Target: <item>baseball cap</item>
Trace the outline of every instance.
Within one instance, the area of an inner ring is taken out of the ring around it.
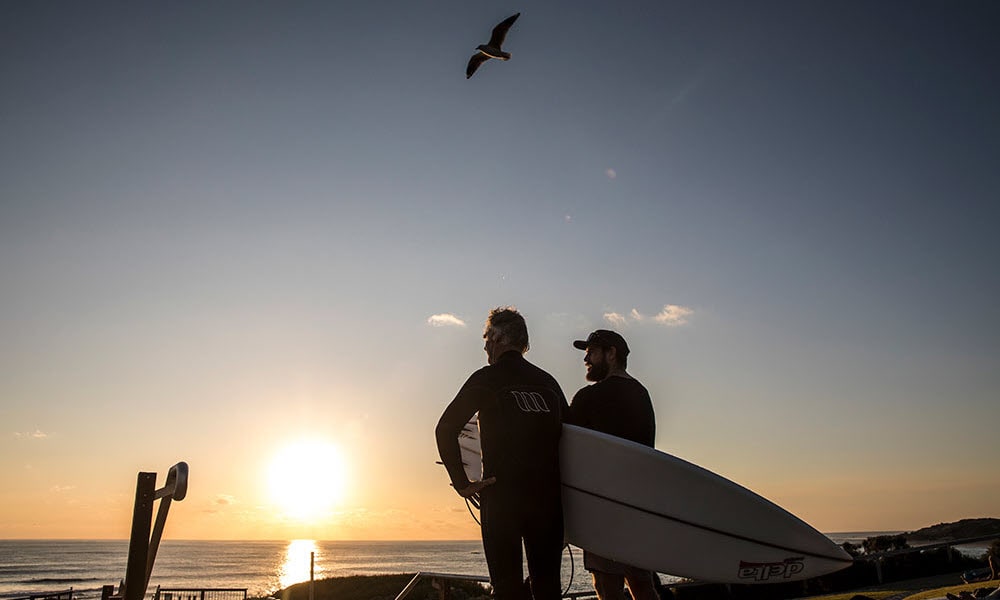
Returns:
[[[624,356],[628,355],[629,349],[625,340],[621,335],[613,331],[600,329],[594,331],[588,336],[586,340],[577,340],[572,343],[574,347],[581,350],[585,350],[588,346],[593,345],[603,347],[615,347]]]

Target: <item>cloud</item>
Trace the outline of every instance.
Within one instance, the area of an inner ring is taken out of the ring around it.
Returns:
[[[66,486],[57,485],[50,487],[50,492],[58,494],[66,492],[75,489],[76,486],[70,485]]]
[[[214,500],[214,504],[219,505],[230,505],[235,504],[236,501],[234,496],[223,494],[218,494]]]
[[[461,319],[453,314],[445,313],[431,315],[427,320],[427,323],[435,327],[443,327],[448,326],[465,327],[466,323]]]
[[[687,318],[695,312],[692,309],[678,305],[667,304],[660,313],[653,317],[656,322],[663,325],[673,327],[683,325],[688,323]]]
[[[672,327],[688,324],[687,318],[694,314],[694,310],[680,305],[666,304],[657,315],[651,317],[653,321],[661,325]],[[604,320],[614,327],[623,327],[643,322],[648,318],[633,307],[627,314],[611,311],[603,314]]]
[[[626,317],[616,312],[608,312],[603,315],[605,320],[609,322],[612,326],[616,326],[620,327],[626,325],[627,321]]]
[[[15,439],[46,439],[50,435],[37,429],[33,432],[14,432]]]
[[[609,169],[606,169],[605,173],[608,178],[612,180],[616,179],[617,175],[617,174],[616,170],[612,168],[607,168]]]

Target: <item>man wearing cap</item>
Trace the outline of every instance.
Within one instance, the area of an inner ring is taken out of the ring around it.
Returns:
[[[573,346],[585,352],[586,379],[594,383],[579,390],[574,397],[570,406],[567,422],[653,447],[655,440],[655,418],[649,393],[641,383],[626,372],[629,349],[621,334],[608,330],[595,330],[584,340],[573,341]],[[600,600],[625,600],[624,589],[626,583],[634,600],[659,600],[655,585],[656,575],[652,572],[613,561],[584,550],[584,565],[592,575],[594,587]]]
[[[528,334],[524,318],[512,307],[501,307],[490,312],[483,335],[488,364],[471,375],[442,415],[436,429],[438,451],[456,491],[466,499],[479,494],[482,540],[495,600],[559,600],[561,593],[560,567],[563,544],[563,522],[558,448],[563,421],[569,409],[561,388],[552,376],[523,357],[528,348]],[[477,412],[482,454],[483,480],[470,482],[464,470],[458,438],[463,428]],[[522,542],[528,565],[530,592],[525,589],[522,567]]]

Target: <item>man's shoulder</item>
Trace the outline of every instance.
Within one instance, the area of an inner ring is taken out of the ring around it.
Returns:
[[[595,386],[600,385],[597,383],[592,383],[594,384],[589,384],[582,387],[574,394],[573,398],[574,402],[576,402],[582,399],[588,399],[594,397],[595,391],[594,393]]]
[[[623,377],[613,376],[583,387],[574,396],[574,401],[581,399],[623,399],[635,397],[649,397],[648,391],[642,383],[631,377]]]
[[[557,380],[547,371],[541,367],[531,362],[526,359],[522,359],[526,368],[533,372],[538,378],[546,381],[553,386],[559,388]]]
[[[463,387],[478,386],[488,386],[488,382],[493,378],[494,367],[490,365],[486,365],[473,372],[467,379]]]

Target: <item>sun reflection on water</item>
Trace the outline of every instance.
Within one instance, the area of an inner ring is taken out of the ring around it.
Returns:
[[[318,565],[320,556],[315,540],[300,540],[291,540],[286,550],[286,556],[280,570],[279,580],[282,589],[298,583],[308,581],[310,576],[310,565],[311,553],[315,553],[314,575],[316,579],[320,578],[321,570]]]

